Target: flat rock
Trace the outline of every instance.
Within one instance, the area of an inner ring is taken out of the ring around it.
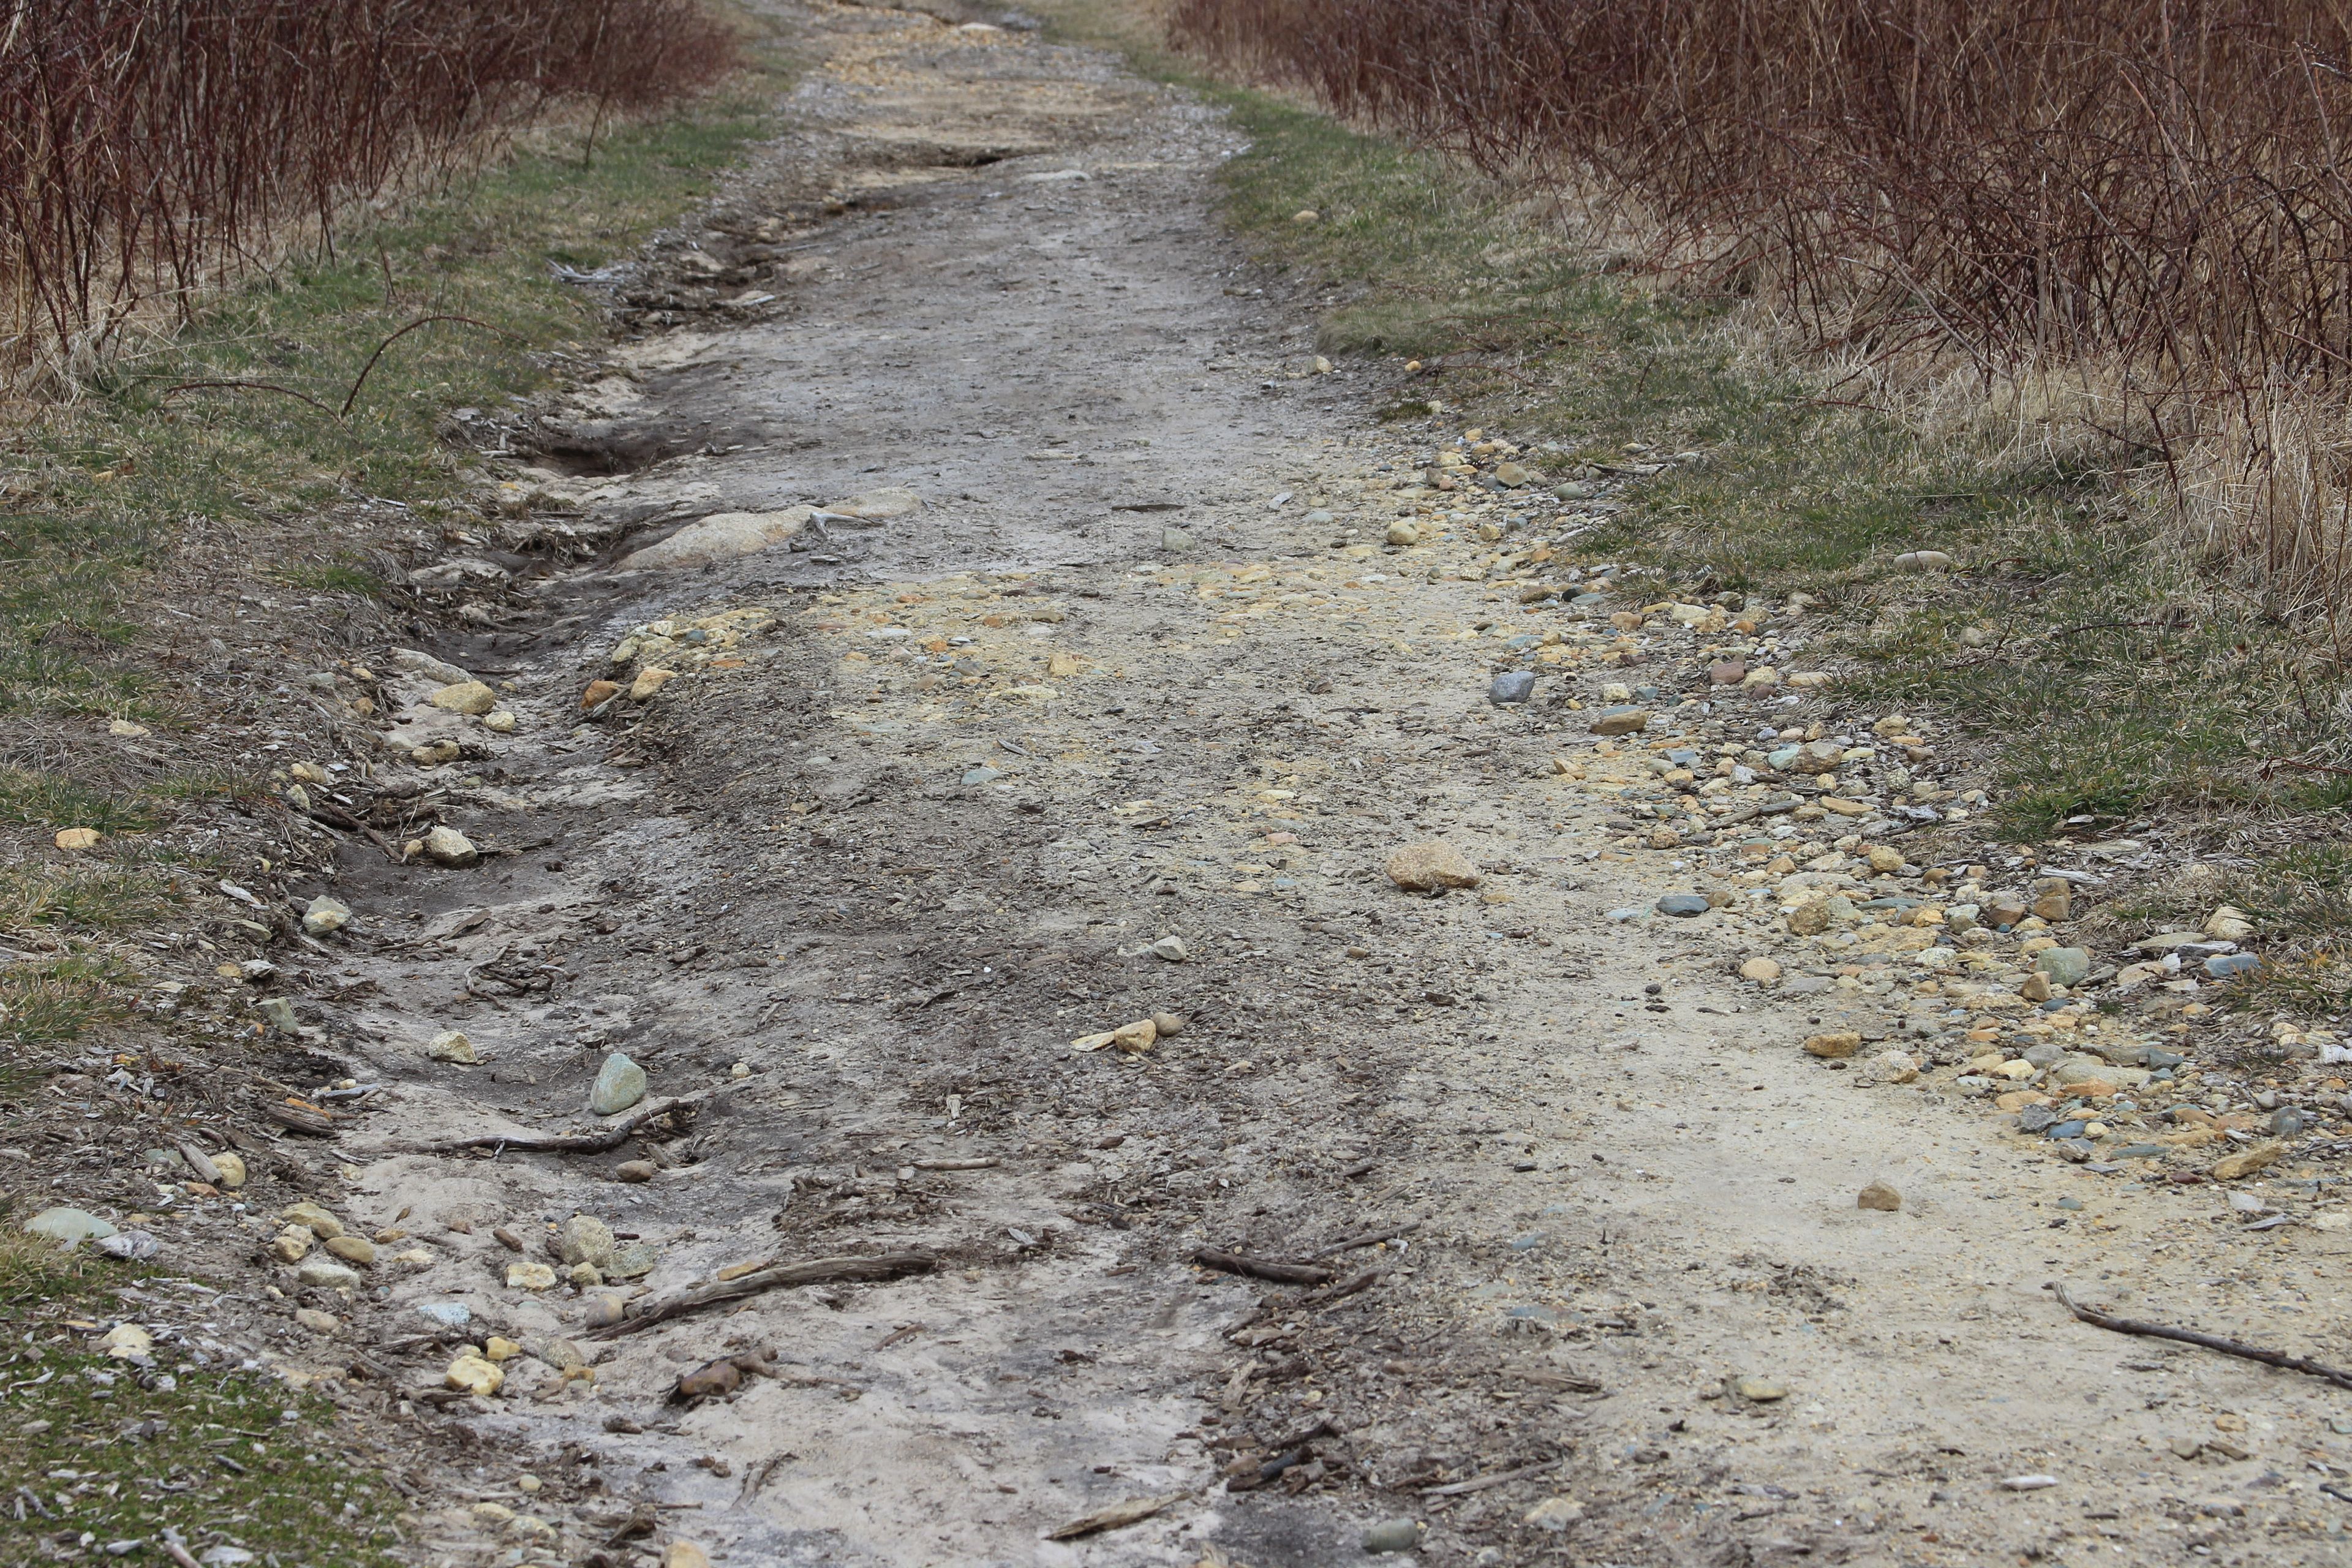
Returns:
[[[1712,907],[1711,901],[1704,895],[1692,893],[1678,893],[1663,896],[1654,905],[1658,913],[1681,918],[1692,918],[1708,913]]]
[[[1391,854],[1386,864],[1386,873],[1393,884],[1407,890],[1428,891],[1449,888],[1465,889],[1476,887],[1482,879],[1477,868],[1461,850],[1443,841],[1429,841],[1402,847]]]
[[[2089,973],[2091,956],[2087,950],[2076,946],[2046,949],[2035,955],[2034,965],[2053,984],[2072,987],[2082,984]]]
[[[906,488],[886,488],[862,493],[832,504],[824,510],[829,514],[872,521],[886,521],[913,514],[924,505],[917,493]]]
[[[40,1211],[25,1223],[26,1231],[62,1243],[69,1247],[85,1240],[113,1237],[118,1234],[116,1227],[103,1219],[82,1209],[67,1206],[54,1206]]]
[[[630,554],[618,563],[620,570],[675,569],[711,564],[759,553],[793,541],[805,528],[815,509],[801,505],[782,510],[758,512],[727,512],[709,515],[657,542]]]

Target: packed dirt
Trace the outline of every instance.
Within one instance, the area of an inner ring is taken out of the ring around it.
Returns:
[[[1804,681],[1802,608],[1690,601],[1574,554],[1580,515],[1447,416],[1381,423],[1412,384],[1402,365],[1317,363],[1311,295],[1261,273],[1216,222],[1214,175],[1237,139],[1202,102],[1024,27],[820,5],[786,12],[814,67],[788,106],[795,128],[618,289],[636,325],[604,376],[524,435],[539,456],[514,481],[611,542],[595,563],[533,583],[476,637],[430,651],[494,689],[511,731],[432,705],[453,671],[407,668],[376,784],[440,789],[478,863],[346,856],[320,1046],[370,1096],[334,1145],[346,1224],[402,1230],[360,1289],[286,1289],[340,1325],[282,1346],[288,1366],[434,1444],[410,1550],[425,1562],[644,1561],[681,1540],[728,1563],[1349,1563],[1375,1542],[1462,1562],[2339,1562],[2352,1412],[2327,1382],[2074,1322],[2049,1292],[2319,1355],[2344,1344],[2344,1240],[2298,1151],[2263,1184],[2175,1181],[2014,1133],[1973,1053],[1964,942],[1898,982],[1788,934],[1785,877],[1826,857],[1932,904],[2032,881],[1956,837],[1981,800],[1962,760]],[[646,1310],[754,1264],[890,1258],[881,1273],[765,1289],[656,1321]],[[451,1358],[493,1333],[518,1343],[493,1397],[443,1386]],[[585,1100],[612,1052],[645,1068],[652,1099],[607,1119]],[[1830,741],[1818,784],[1738,760],[1790,732]],[[1407,890],[1391,857],[1445,843],[1475,886]],[[597,1131],[681,1095],[703,1098],[592,1151],[531,1152],[530,1138]],[[2044,1032],[2126,1028],[2061,995]],[[1293,1283],[1196,1263],[1202,1250],[1291,1266]],[[1640,479],[1641,460],[1591,477],[1596,500]],[[1928,940],[1907,923],[1881,947],[1909,963]],[[455,1029],[481,1061],[430,1054]]]

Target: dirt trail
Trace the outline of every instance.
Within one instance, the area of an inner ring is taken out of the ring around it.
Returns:
[[[550,443],[602,477],[541,479],[597,518],[643,523],[601,568],[543,585],[558,629],[458,649],[520,717],[456,820],[497,856],[467,869],[356,868],[340,890],[373,929],[414,932],[347,967],[352,1023],[394,1103],[344,1142],[359,1218],[415,1230],[430,1256],[370,1311],[407,1388],[438,1382],[418,1304],[453,1302],[524,1345],[498,1399],[402,1408],[478,1436],[472,1494],[432,1500],[422,1551],[433,1562],[642,1553],[685,1537],[728,1563],[1344,1563],[1379,1521],[1423,1520],[1425,1553],[1483,1563],[1768,1561],[2337,1561],[2342,1544],[2309,1458],[2343,1461],[2325,1385],[2072,1325],[2042,1289],[2059,1277],[2130,1310],[2246,1294],[2275,1313],[2327,1310],[2342,1249],[2329,1237],[2206,1234],[2216,1199],[2120,1186],[1995,1135],[1938,1073],[1905,1087],[1801,1054],[1807,1034],[1891,1026],[1885,990],[1843,984],[1782,1005],[1730,972],[1756,948],[1723,910],[1685,922],[1649,911],[1699,871],[1630,851],[1590,722],[1610,680],[1664,679],[1595,657],[1543,669],[1535,705],[1488,702],[1497,647],[1570,623],[1492,581],[1479,521],[1541,535],[1556,512],[1489,490],[1405,508],[1443,542],[1379,549],[1433,434],[1375,424],[1386,372],[1314,373],[1307,319],[1254,276],[1213,219],[1211,177],[1234,137],[1195,101],[1031,35],[845,7],[801,13],[816,68],[792,105],[799,129],[720,202],[706,275],[748,234],[785,261],[781,298],[631,344]],[[597,1293],[505,1283],[575,1213],[654,1248],[646,1300],[751,1261],[921,1251],[937,1266],[896,1280],[779,1289],[607,1341],[588,1334]],[[610,1050],[645,1065],[656,1097],[724,1089],[698,1117],[601,1153],[422,1152],[441,1138],[587,1129],[586,1086]],[[640,572],[620,559],[713,513],[799,532],[764,552]],[[1479,889],[1418,897],[1381,874],[1396,847],[1442,837],[1480,865]],[[1325,1263],[1338,1295],[1194,1268],[1200,1247]],[[730,1399],[665,1403],[681,1372],[739,1352],[760,1362]],[[1150,1519],[1057,1544],[1046,1533],[1126,1499],[1175,1499]],[[1738,735],[1812,711],[1719,694],[1704,712]],[[1139,1054],[1070,1043],[1158,1013],[1187,1024]],[[681,673],[580,723],[584,684]],[[462,1028],[488,1064],[433,1062],[426,1043]],[[1899,1213],[1856,1209],[1873,1177],[1901,1190]],[[903,489],[916,511],[841,503]]]

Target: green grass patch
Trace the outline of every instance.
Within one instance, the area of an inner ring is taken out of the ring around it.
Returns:
[[[596,294],[559,281],[555,263],[590,269],[623,257],[711,193],[719,174],[771,126],[785,64],[754,53],[766,63],[723,91],[664,120],[605,131],[587,158],[571,135],[340,237],[332,253],[293,259],[214,300],[187,330],[124,359],[83,397],[13,433],[0,465],[0,714],[117,714],[160,700],[155,680],[133,658],[148,595],[163,590],[192,521],[269,534],[273,562],[258,574],[293,590],[382,596],[390,586],[351,562],[337,510],[370,495],[403,500],[426,521],[446,514],[468,489],[464,459],[436,433],[444,412],[463,405],[499,410],[547,385],[562,352],[592,350],[603,335]],[[263,382],[340,410],[373,355],[400,329],[427,315],[472,318],[409,331],[382,354],[345,419],[284,394],[185,383]]]
[[[96,931],[120,930],[159,920],[177,906],[169,879],[152,869],[84,863],[60,864],[37,863],[0,868],[0,930],[47,927]]]
[[[160,821],[152,802],[103,790],[53,772],[0,768],[0,823],[54,828],[88,827],[109,833],[145,831]]]
[[[79,954],[42,961],[20,962],[0,970],[0,1042],[20,1052],[74,1043],[100,1026],[128,1019],[131,1011],[125,992],[138,977],[118,961]],[[9,1070],[8,1065],[0,1065],[0,1074]]]
[[[0,1563],[104,1560],[79,1542],[142,1542],[131,1562],[165,1562],[161,1531],[174,1529],[193,1556],[223,1545],[254,1552],[256,1563],[391,1564],[400,1498],[370,1473],[326,1400],[293,1394],[268,1375],[195,1367],[176,1346],[162,1345],[145,1366],[96,1351],[98,1333],[123,1310],[107,1291],[135,1278],[128,1266],[28,1237],[11,1226],[0,1232],[0,1373],[13,1384],[6,1423],[0,1423],[0,1492],[28,1500],[23,1522],[11,1521]],[[131,1310],[150,1323],[188,1324],[194,1309],[184,1302]]]

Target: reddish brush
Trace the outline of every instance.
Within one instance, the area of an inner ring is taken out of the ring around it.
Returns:
[[[326,235],[345,205],[407,175],[441,170],[479,147],[481,136],[560,97],[593,100],[599,108],[635,106],[706,83],[732,64],[732,36],[689,0],[9,0],[0,27],[0,371],[100,345],[136,303],[178,294],[240,266],[261,237],[305,220]]]
[[[2352,186],[2342,141],[2352,120],[2352,13],[2313,0],[2105,0],[2055,5],[2025,0],[1181,0],[1173,24],[1182,40],[1305,80],[1339,109],[1439,142],[1494,168],[1571,162],[1641,199],[1679,245],[1700,240],[1726,271],[1760,264],[1780,270],[1788,295],[1847,331],[1857,289],[1876,303],[1858,318],[1867,332],[1931,323],[1980,356],[2065,344],[2157,357],[2185,376],[2229,383],[2280,369],[2332,381],[2352,364]]]
[[[2241,433],[2238,483],[2275,492],[2265,474],[2281,460],[2269,415],[2281,399],[2341,402],[2352,363],[2352,11],[2323,0],[1176,0],[1171,28],[1181,44],[1311,87],[1339,110],[1451,149],[1496,172],[1572,174],[1638,206],[1658,251],[1740,286],[1771,284],[1818,340],[1878,353],[1926,342],[1962,352],[1989,377],[2030,363],[2104,365],[2127,405],[2130,437],[2174,463],[2183,435],[2222,426]]]

